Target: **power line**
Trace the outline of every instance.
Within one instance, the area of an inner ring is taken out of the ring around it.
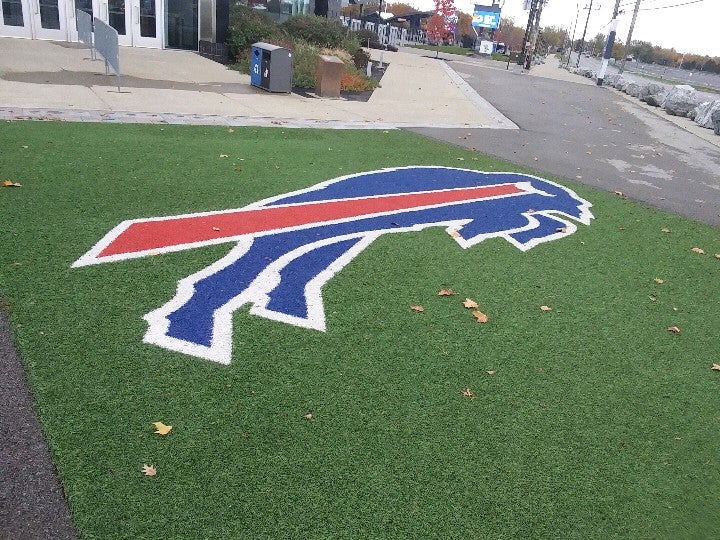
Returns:
[[[655,10],[671,8],[684,6],[687,5],[694,4],[705,1],[706,0],[694,0],[680,4],[678,4],[667,6],[654,7],[644,8],[640,8],[640,10]]]

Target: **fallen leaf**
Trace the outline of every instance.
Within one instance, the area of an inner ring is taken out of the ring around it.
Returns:
[[[409,309],[419,312],[423,312],[424,310],[423,306],[419,305],[414,305],[409,307],[411,308]]]
[[[720,371],[720,364],[714,363],[713,363],[711,367],[711,370],[718,371]]]
[[[28,145],[21,145],[21,148],[26,149],[30,148],[29,147]]]
[[[660,278],[654,278],[654,280],[653,280],[655,284],[663,284],[664,282],[664,280]]]
[[[680,329],[676,326],[670,326],[666,329],[669,331],[675,334],[680,334]]]
[[[556,228],[556,232],[565,233],[567,232],[567,228],[565,227],[558,227],[560,228]]]
[[[303,414],[303,418],[307,420],[311,420],[313,417],[312,413],[310,412],[309,412],[304,415]]]
[[[220,231],[220,228],[218,227],[213,227],[213,229],[212,227],[213,231]]]
[[[620,230],[622,231],[626,229],[624,226],[620,226],[619,229]]]
[[[714,257],[719,260],[720,260],[720,253],[716,253],[715,255],[714,253]]]
[[[624,196],[624,193],[620,191],[615,191],[614,194],[621,197]]]
[[[704,250],[700,248],[696,247],[695,247],[690,250],[692,251],[699,254],[705,254]]]
[[[144,464],[142,467],[143,475],[152,477],[157,475],[157,471],[155,467],[152,465]]]
[[[464,161],[464,158],[460,157],[458,157],[457,160],[460,161]]]
[[[462,395],[470,399],[474,399],[474,395],[470,389],[468,388],[467,388],[462,391]]]
[[[662,231],[660,232],[667,233],[671,233],[671,230],[668,228],[664,228],[660,230]]]
[[[654,295],[649,295],[648,298],[652,301],[654,302],[657,301],[657,297]]]
[[[155,434],[163,435],[163,436],[168,434],[172,429],[172,426],[166,425],[164,423],[160,422],[154,422],[153,424],[156,429]]]
[[[462,236],[461,235],[458,231],[453,231],[449,232],[449,235],[454,238],[458,238]]]
[[[226,131],[228,131],[228,133],[234,133],[235,131],[234,129],[230,128]]]
[[[493,375],[496,373],[496,370],[489,370],[485,372],[487,373],[487,374],[492,376]]]
[[[10,181],[12,180],[3,180],[0,184],[0,186],[5,187],[21,187],[22,185],[21,183]]]
[[[541,307],[540,305],[540,310],[544,312],[547,312],[552,310],[552,308],[546,305],[542,305]]]
[[[470,298],[466,298],[464,302],[463,303],[464,307],[469,309],[473,309],[478,307],[478,304]]]
[[[443,289],[438,292],[438,296],[449,296],[454,295],[454,291],[450,289]]]
[[[478,323],[487,323],[489,320],[488,316],[482,312],[477,310],[472,312],[472,314],[476,319]]]
[[[538,368],[539,373],[540,372],[544,372],[544,370],[541,366],[540,368]]]

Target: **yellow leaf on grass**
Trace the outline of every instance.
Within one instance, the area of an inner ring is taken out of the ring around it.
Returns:
[[[692,251],[699,254],[705,254],[705,252],[703,249],[696,247],[695,247],[690,250]]]
[[[655,284],[663,284],[664,282],[664,280],[660,278],[654,278],[654,280],[653,280]]]
[[[424,310],[423,306],[419,305],[414,305],[409,307],[411,308],[409,309],[419,312],[423,312]]]
[[[719,260],[720,260],[720,253],[716,253],[715,255],[714,253],[714,257]]]
[[[477,310],[472,312],[472,314],[476,319],[478,323],[487,323],[489,320],[488,316],[482,312]]]
[[[473,309],[478,307],[478,304],[470,298],[466,298],[464,302],[463,303],[464,307],[469,309]]]
[[[675,334],[679,334],[681,333],[679,328],[676,326],[670,326],[666,329],[669,331]]]
[[[227,158],[229,157],[228,154],[220,154],[220,156],[218,157],[223,158]]]
[[[458,231],[453,231],[449,232],[449,235],[454,238],[458,238],[462,236],[461,235]]]
[[[467,388],[462,391],[462,395],[467,398],[472,399],[474,398],[474,394],[472,392],[469,388]]]
[[[438,296],[449,296],[454,295],[454,291],[450,289],[443,289],[438,292]]]
[[[168,434],[172,429],[172,426],[166,425],[162,422],[154,422],[153,424],[156,429],[155,434],[163,435],[163,436]]]
[[[486,372],[487,374],[492,376],[493,375],[496,373],[496,370],[487,370]]]
[[[671,233],[671,230],[668,228],[663,228],[662,227],[661,232],[666,233]]]
[[[310,412],[309,412],[304,415],[303,414],[303,418],[307,420],[311,420],[313,417],[312,413]]]
[[[0,186],[5,187],[20,187],[23,185],[19,183],[11,181],[12,180],[4,179],[0,184]]]
[[[540,305],[540,310],[544,312],[547,312],[552,310],[551,306],[543,305],[541,307]]]
[[[152,465],[145,464],[142,466],[143,474],[146,476],[156,476],[157,472],[156,468]]]
[[[711,369],[712,370],[716,371],[720,371],[720,364],[714,363],[713,362]]]

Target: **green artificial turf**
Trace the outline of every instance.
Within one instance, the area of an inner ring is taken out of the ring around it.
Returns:
[[[147,327],[142,317],[174,296],[177,281],[224,256],[231,244],[79,268],[70,265],[122,220],[238,207],[342,175],[392,166],[429,165],[521,171],[512,165],[399,131],[384,132],[12,122],[0,126],[0,178],[22,183],[20,188],[1,188],[0,304],[8,312],[43,426],[81,538],[225,539],[516,538],[720,538],[720,373],[709,368],[720,359],[719,230],[578,185],[572,188],[593,203],[594,222],[566,238],[522,252],[499,238],[462,250],[441,228],[382,236],[328,282],[323,291],[328,332],[303,329],[250,315],[246,305],[234,314],[234,359],[229,367],[141,343]],[[490,320],[479,325],[461,303],[468,296]],[[165,438],[152,434],[156,420],[174,426]],[[157,467],[157,477],[142,476],[143,463]],[[454,296],[437,296],[442,288],[452,288]]]

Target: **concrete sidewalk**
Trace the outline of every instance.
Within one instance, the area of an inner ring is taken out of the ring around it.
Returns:
[[[309,97],[293,94],[271,94],[251,86],[249,76],[227,68],[190,51],[125,48],[120,50],[121,92],[117,90],[116,76],[106,75],[103,60],[92,60],[89,49],[77,44],[8,38],[0,39],[0,119],[44,117],[83,121],[153,122],[237,125],[284,125],[290,127],[323,127],[380,129],[410,127],[446,127],[512,129],[518,128],[477,94],[443,61],[417,54],[384,52],[381,57],[388,66],[380,85],[367,102]],[[375,60],[380,60],[380,51],[371,51]]]

